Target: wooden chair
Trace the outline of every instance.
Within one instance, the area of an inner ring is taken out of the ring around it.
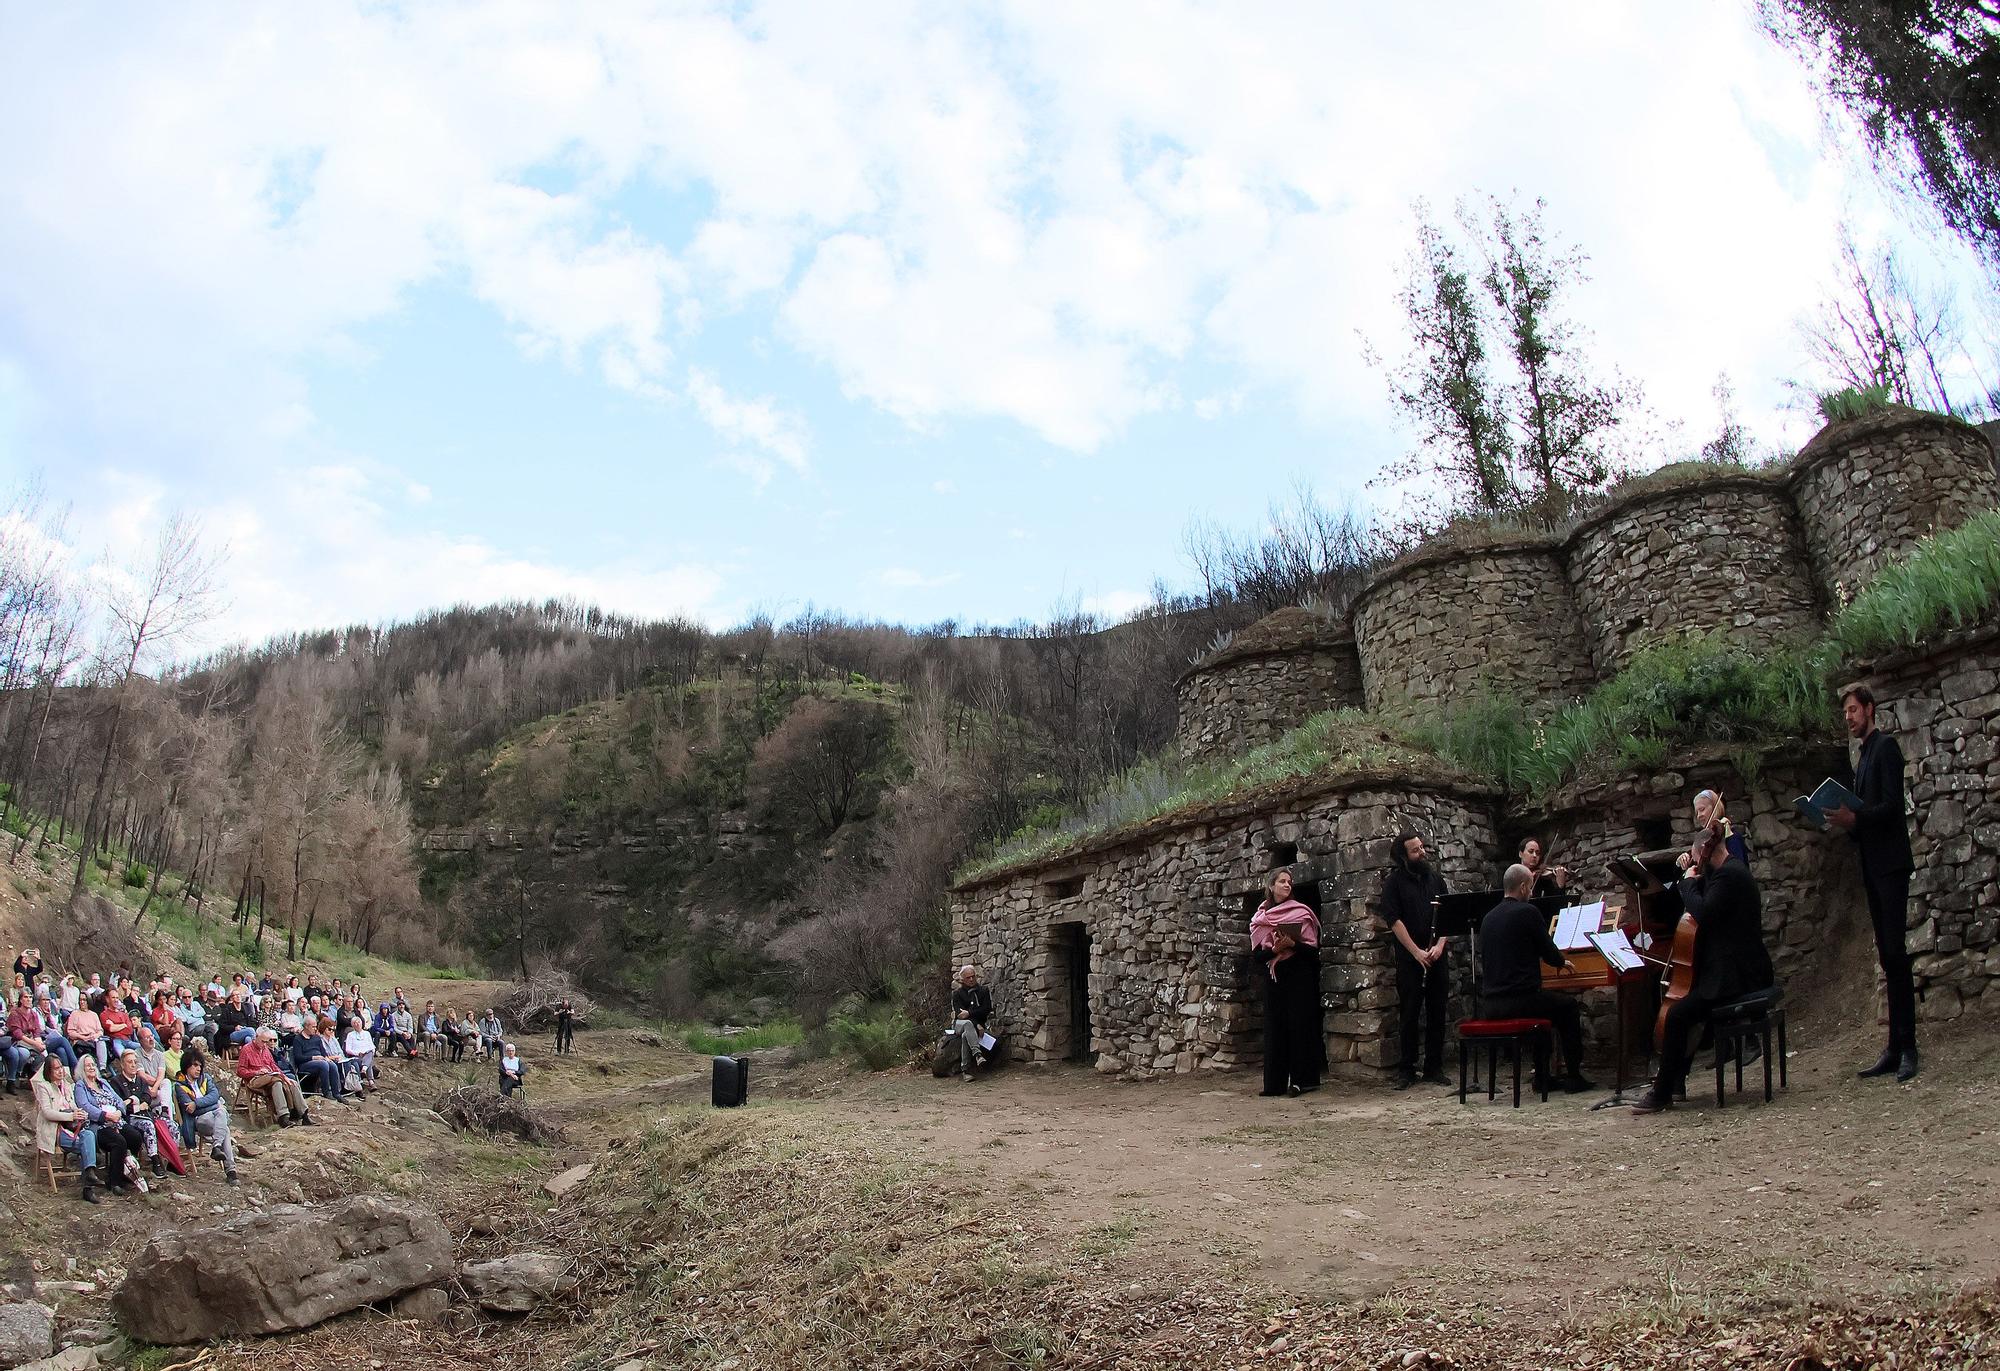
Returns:
[[[58,1191],[58,1171],[67,1169],[67,1155],[59,1146],[54,1153],[37,1150],[36,1159],[37,1174],[46,1177],[52,1193]]]
[[[266,1091],[250,1089],[246,1082],[238,1078],[235,1087],[235,1100],[251,1128],[266,1126],[260,1120],[268,1120],[269,1125],[275,1126],[277,1122],[275,1109]]]

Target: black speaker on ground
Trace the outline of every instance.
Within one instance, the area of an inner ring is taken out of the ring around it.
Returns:
[[[718,1056],[712,1060],[712,1104],[716,1107],[737,1107],[747,1103],[748,1091],[749,1063],[746,1057]]]

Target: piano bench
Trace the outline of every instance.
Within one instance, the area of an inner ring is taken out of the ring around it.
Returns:
[[[1463,1019],[1457,1027],[1459,1076],[1459,1101],[1463,1105],[1468,1093],[1468,1044],[1483,1042],[1487,1049],[1487,1072],[1488,1100],[1495,1098],[1498,1057],[1501,1044],[1507,1045],[1513,1069],[1513,1106],[1518,1109],[1521,1101],[1521,1049],[1523,1044],[1543,1035],[1553,1036],[1553,1024],[1545,1019],[1520,1018],[1516,1019]],[[1538,1093],[1545,1102],[1548,1094],[1544,1080]]]
[[[1786,1012],[1781,988],[1773,987],[1721,1005],[1714,1009],[1710,1022],[1715,1054],[1713,1063],[1717,1107],[1726,1105],[1725,1068],[1732,1060],[1735,1068],[1735,1090],[1740,1094],[1743,1088],[1744,1051],[1753,1039],[1761,1048],[1765,1102],[1773,1101],[1773,1063],[1775,1054],[1778,1086],[1788,1088]]]

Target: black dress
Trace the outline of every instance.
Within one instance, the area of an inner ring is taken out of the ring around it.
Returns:
[[[1318,1087],[1326,1063],[1318,949],[1299,943],[1288,957],[1274,963],[1272,951],[1260,949],[1255,952],[1256,974],[1265,985],[1264,1095],[1286,1094],[1289,1086],[1310,1089]]]

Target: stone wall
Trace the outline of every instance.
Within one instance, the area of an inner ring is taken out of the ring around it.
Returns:
[[[1578,695],[1592,684],[1594,676],[1580,618],[1554,542],[1526,540],[1478,547],[1446,547],[1418,554],[1384,569],[1358,596],[1352,613],[1368,708],[1375,709],[1395,700],[1423,702],[1463,698],[1486,686],[1533,695]]]
[[[1878,698],[1878,725],[1896,737],[1905,754],[1916,871],[1913,875],[1909,942],[1920,996],[1919,1018],[1938,1022],[1970,1014],[2000,1015],[2000,625],[1987,623],[1926,654],[1878,663],[1868,679]]]
[[[1607,677],[1622,669],[1639,649],[1677,634],[1693,621],[1720,626],[1740,640],[1769,644],[1816,629],[1820,608],[1797,519],[1785,488],[1773,478],[1747,474],[1716,477],[1663,489],[1640,489],[1581,520],[1567,542],[1567,573],[1585,625],[1597,674]]]
[[[1231,755],[1273,740],[1316,713],[1332,708],[1360,707],[1363,701],[1359,661],[1351,638],[1344,642],[1274,654],[1235,658],[1215,666],[1202,666],[1182,677],[1177,693],[1176,742],[1184,761]]]
[[[1823,593],[1837,603],[1852,595],[1887,562],[1908,552],[1924,535],[1962,523],[1969,516],[2000,505],[2000,475],[1996,475],[1994,449],[1981,432],[1959,421],[1897,407],[1825,428],[1798,454],[1790,484],[1804,529],[1813,569]]]
[[[1099,849],[961,885],[953,891],[954,962],[981,965],[1016,1056],[1039,1063],[1093,1054],[1098,1069],[1146,1075],[1253,1064],[1261,1060],[1261,973],[1249,955],[1248,921],[1273,870],[1286,865],[1322,918],[1322,984],[1330,1064],[1336,1069],[1373,1075],[1396,1065],[1396,997],[1389,936],[1374,912],[1393,833],[1405,824],[1436,836],[1439,863],[1457,887],[1488,883],[1495,868],[1494,793],[1481,788],[1368,777],[1144,828]],[[1080,933],[1088,936],[1089,1044],[1073,1042],[1070,1021],[1070,948]]]

